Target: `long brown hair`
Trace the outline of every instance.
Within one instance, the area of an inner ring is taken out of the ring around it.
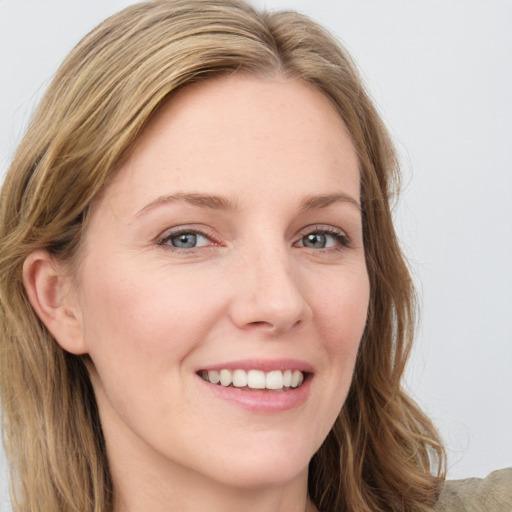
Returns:
[[[348,398],[329,435],[309,465],[309,497],[321,511],[420,511],[433,502],[443,476],[444,452],[433,425],[401,388],[401,379],[413,338],[415,306],[413,286],[392,223],[390,205],[399,177],[393,146],[349,56],[327,32],[305,16],[291,12],[258,12],[240,0],[159,0],[130,7],[105,21],[83,39],[63,63],[40,104],[8,172],[0,198],[0,380],[5,444],[11,465],[13,506],[18,512],[110,511],[112,486],[95,399],[83,358],[62,351],[30,306],[22,281],[22,266],[30,252],[44,248],[65,261],[72,261],[78,252],[89,209],[153,114],[169,95],[188,84],[222,74],[247,73],[258,76],[280,74],[307,82],[330,99],[349,129],[360,160],[365,252],[371,287],[369,316]]]

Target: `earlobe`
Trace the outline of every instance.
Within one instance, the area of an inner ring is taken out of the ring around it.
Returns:
[[[87,352],[84,341],[81,313],[72,285],[71,278],[64,270],[63,266],[45,250],[39,250],[30,254],[24,262],[23,271],[23,281],[29,300],[38,316],[62,348],[69,352],[76,354],[83,354]]]

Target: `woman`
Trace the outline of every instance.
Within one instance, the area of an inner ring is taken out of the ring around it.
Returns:
[[[2,190],[0,217],[1,254],[2,348],[1,388],[6,442],[14,480],[13,503],[18,510],[296,510],[432,510],[443,482],[443,448],[431,423],[399,385],[413,336],[414,291],[393,230],[389,207],[397,170],[392,146],[348,56],[321,28],[299,14],[260,14],[237,0],[211,1],[159,1],[131,7],[101,24],[75,48],[58,72],[16,154]]]

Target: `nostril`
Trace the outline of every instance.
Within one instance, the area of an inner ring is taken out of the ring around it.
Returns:
[[[302,320],[298,319],[295,323],[291,323],[284,321],[278,321],[274,322],[268,321],[256,321],[250,322],[246,324],[244,330],[249,331],[253,330],[256,331],[261,331],[261,332],[274,337],[278,336],[291,329],[295,329],[303,324]]]

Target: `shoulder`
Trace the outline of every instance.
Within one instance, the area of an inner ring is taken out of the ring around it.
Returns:
[[[490,512],[512,512],[512,468],[507,468],[493,472],[484,479],[470,478],[462,480],[450,481],[445,482],[438,501],[432,512],[477,512],[481,511]]]

